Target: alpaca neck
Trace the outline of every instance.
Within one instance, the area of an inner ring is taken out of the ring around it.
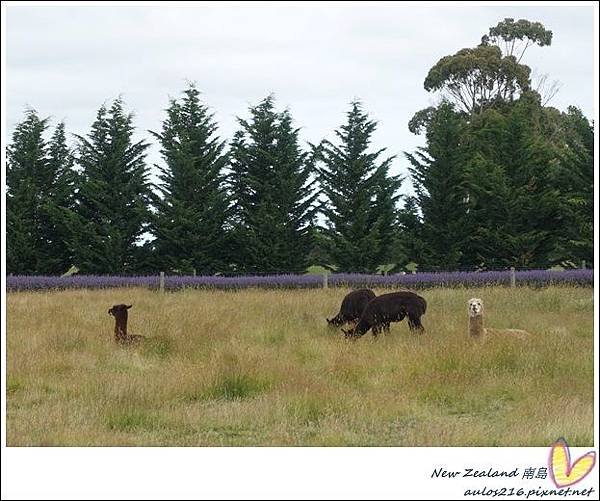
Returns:
[[[127,337],[127,317],[116,317],[115,322],[115,337],[118,339],[122,339]]]
[[[469,316],[469,335],[472,337],[481,337],[484,333],[483,319],[483,315],[479,315],[475,316]]]

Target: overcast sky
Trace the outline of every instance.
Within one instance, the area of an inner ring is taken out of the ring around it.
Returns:
[[[69,132],[87,134],[99,105],[122,94],[139,130],[159,130],[169,98],[178,96],[188,81],[195,81],[219,124],[222,138],[230,138],[237,127],[236,116],[247,116],[247,108],[274,91],[279,108],[289,107],[297,125],[302,128],[302,139],[314,142],[329,136],[344,121],[349,102],[358,97],[379,126],[374,138],[374,147],[387,147],[389,154],[399,155],[392,167],[393,173],[406,173],[407,162],[401,154],[423,143],[423,139],[408,132],[407,123],[415,112],[437,101],[422,88],[427,71],[442,57],[476,45],[487,29],[506,17],[523,18],[541,22],[554,33],[551,47],[531,47],[524,60],[533,70],[561,83],[561,90],[550,104],[564,111],[571,104],[579,106],[588,117],[593,119],[593,7],[532,7],[449,5],[302,4],[230,5],[218,3],[181,6],[147,6],[131,7],[99,6],[11,6],[7,7],[6,58],[7,134],[11,134],[27,105],[33,107],[42,115],[65,121]],[[161,162],[154,145],[149,156],[149,163]]]

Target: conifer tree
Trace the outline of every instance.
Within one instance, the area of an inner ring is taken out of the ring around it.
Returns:
[[[561,231],[557,240],[553,257],[562,264],[579,266],[583,260],[592,265],[594,257],[593,251],[594,201],[594,147],[593,143],[594,133],[593,126],[578,108],[570,106],[567,111],[560,116],[559,123],[562,131],[560,145],[557,152],[558,158],[558,170],[555,182],[563,195],[561,211],[562,218]]]
[[[311,178],[312,166],[307,154],[300,149],[298,131],[293,125],[289,111],[279,112],[275,110],[273,96],[269,96],[256,106],[250,109],[250,120],[239,119],[240,129],[234,136],[231,147],[230,186],[233,201],[232,206],[233,237],[232,242],[232,261],[236,270],[248,272],[300,272],[306,269],[311,248],[316,196]]]
[[[470,231],[465,239],[471,256],[470,261],[485,263],[487,267],[504,267],[511,266],[531,268],[548,266],[552,261],[552,255],[561,227],[560,221],[561,191],[553,181],[556,176],[555,154],[550,142],[543,135],[541,122],[543,118],[541,102],[537,93],[527,92],[512,104],[497,110],[488,110],[471,122],[468,137],[469,160],[465,163],[469,172],[470,214]]]
[[[69,243],[70,235],[64,224],[61,211],[65,208],[72,207],[74,192],[71,155],[66,143],[64,124],[60,123],[56,127],[50,142],[43,137],[48,128],[48,119],[40,119],[34,110],[27,110],[24,121],[18,124],[13,135],[13,140],[7,150],[7,266],[9,273],[30,274],[60,274],[66,272],[72,262]]]
[[[461,136],[465,121],[450,103],[442,103],[431,116],[427,124],[427,146],[420,148],[414,153],[404,153],[411,164],[410,171],[415,189],[417,202],[422,216],[422,239],[425,244],[422,248],[423,254],[417,262],[423,268],[449,270],[458,268],[462,258],[463,238],[466,222],[466,213],[465,200],[467,193],[465,186],[464,157],[461,145]]]
[[[326,232],[330,242],[329,255],[332,263],[340,272],[374,272],[379,265],[387,264],[392,254],[392,244],[395,232],[397,191],[402,183],[400,177],[389,175],[389,168],[394,156],[381,161],[377,159],[386,149],[369,152],[371,137],[377,126],[362,109],[361,102],[354,101],[347,115],[347,123],[335,131],[339,145],[324,140],[318,148],[320,183],[326,200],[323,210],[326,221]]]
[[[79,140],[77,162],[82,171],[78,181],[77,209],[69,213],[68,222],[72,234],[76,266],[84,273],[115,274],[135,272],[140,265],[138,261],[140,240],[148,225],[148,208],[151,196],[145,157],[149,144],[142,140],[135,142],[133,138],[134,129],[132,115],[125,112],[123,102],[120,98],[114,101],[110,108],[102,105],[87,137],[77,136]]]
[[[12,136],[12,142],[7,148],[7,171],[6,175],[7,193],[7,213],[6,217],[7,233],[7,272],[15,274],[29,274],[38,273],[40,253],[40,237],[37,231],[39,227],[40,195],[49,180],[47,175],[47,146],[43,136],[48,126],[48,119],[41,119],[34,109],[26,110],[24,121],[18,123]]]
[[[227,157],[224,151],[225,144],[216,135],[217,127],[207,107],[200,102],[199,92],[193,84],[184,91],[184,96],[180,101],[172,100],[167,111],[167,115],[160,133],[153,133],[159,142],[164,163],[159,169],[160,189],[161,197],[155,202],[156,212],[152,219],[152,228],[156,239],[153,243],[156,264],[160,269],[188,273],[195,270],[199,273],[212,273],[225,270],[227,263],[227,246],[226,221],[228,214],[228,201],[225,189],[225,172]]]

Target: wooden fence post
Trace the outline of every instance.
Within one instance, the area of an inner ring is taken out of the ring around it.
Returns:
[[[160,274],[159,285],[159,289],[161,293],[164,293],[165,273],[161,271]]]
[[[323,288],[328,288],[328,274],[329,273],[325,272],[323,274]]]
[[[511,287],[516,287],[516,278],[515,267],[511,267],[510,270],[510,281]]]
[[[581,268],[584,269],[586,269],[586,261],[584,260],[582,260]]]

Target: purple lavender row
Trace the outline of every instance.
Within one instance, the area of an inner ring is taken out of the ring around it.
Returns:
[[[511,285],[511,271],[488,271],[486,272],[437,272],[400,275],[388,275],[334,274],[329,277],[329,284],[333,285],[368,286],[394,286],[399,285],[408,287],[418,288],[448,286],[466,286]],[[586,286],[593,285],[593,270],[576,269],[563,271],[533,270],[515,272],[516,284],[521,285],[541,286],[552,284],[568,284]]]
[[[117,287],[158,287],[158,278],[153,276],[114,276],[92,275],[78,275],[65,277],[57,276],[8,275],[6,278],[7,291],[61,289],[75,289],[82,288],[99,289]]]
[[[510,271],[490,271],[486,272],[446,272],[382,275],[342,273],[328,275],[329,286],[368,287],[392,287],[415,288],[465,286],[474,287],[479,286],[510,285]],[[261,276],[253,275],[228,277],[222,276],[165,276],[165,290],[175,290],[185,288],[202,288],[239,289],[252,287],[267,288],[318,288],[323,286],[323,277],[319,275],[282,274]],[[79,275],[66,277],[54,276],[35,276],[7,275],[7,291],[67,289],[85,288],[92,289],[100,289],[118,287],[144,287],[152,289],[159,289],[159,276],[113,276]],[[531,270],[527,271],[517,271],[515,275],[517,285],[542,286],[553,284],[566,284],[582,286],[593,286],[593,270],[574,269],[563,271]]]

